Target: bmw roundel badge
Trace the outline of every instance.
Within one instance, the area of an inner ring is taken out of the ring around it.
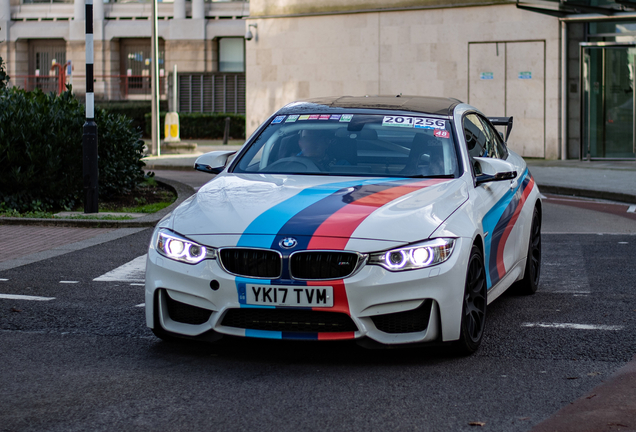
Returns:
[[[297,245],[297,241],[295,238],[287,237],[285,238],[284,238],[279,242],[280,246],[287,249],[290,249],[296,246]]]

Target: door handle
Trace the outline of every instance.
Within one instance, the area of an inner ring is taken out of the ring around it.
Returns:
[[[510,188],[511,190],[517,188],[518,184],[518,180],[516,178],[512,180],[510,184]]]

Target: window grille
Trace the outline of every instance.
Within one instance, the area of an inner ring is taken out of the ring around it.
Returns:
[[[211,112],[245,114],[245,73],[178,73],[178,90],[179,112],[188,112],[213,113]]]

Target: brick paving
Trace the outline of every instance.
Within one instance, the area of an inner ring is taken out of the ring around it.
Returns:
[[[0,262],[18,258],[35,253],[40,252],[95,237],[113,230],[104,228],[83,228],[61,227],[50,227],[7,225],[0,225]]]

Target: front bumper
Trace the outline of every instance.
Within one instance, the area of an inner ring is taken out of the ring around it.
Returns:
[[[319,308],[322,315],[320,322],[309,323],[317,316],[312,310],[285,312],[288,308],[257,307],[262,313],[257,314],[261,323],[260,328],[248,328],[250,320],[242,315],[256,308],[240,303],[238,286],[246,278],[238,278],[224,271],[216,260],[207,260],[195,265],[180,263],[161,256],[151,247],[148,254],[145,291],[147,325],[152,328],[159,325],[168,332],[183,336],[196,337],[210,331],[236,336],[284,339],[354,339],[366,337],[383,344],[397,344],[455,340],[459,338],[464,289],[468,258],[472,244],[470,239],[458,238],[452,256],[443,263],[427,269],[393,272],[374,265],[366,265],[354,275],[339,281],[312,281],[309,286],[333,286],[340,283],[344,290],[334,290],[334,296],[346,296],[345,301],[336,302],[347,306],[336,311],[349,316],[353,326],[331,324],[329,317],[338,318],[325,308]],[[305,323],[294,331],[286,327],[277,329],[275,324],[290,321]],[[346,331],[319,331],[332,325]],[[233,318],[225,319],[229,312]],[[327,324],[321,322],[327,317]]]

